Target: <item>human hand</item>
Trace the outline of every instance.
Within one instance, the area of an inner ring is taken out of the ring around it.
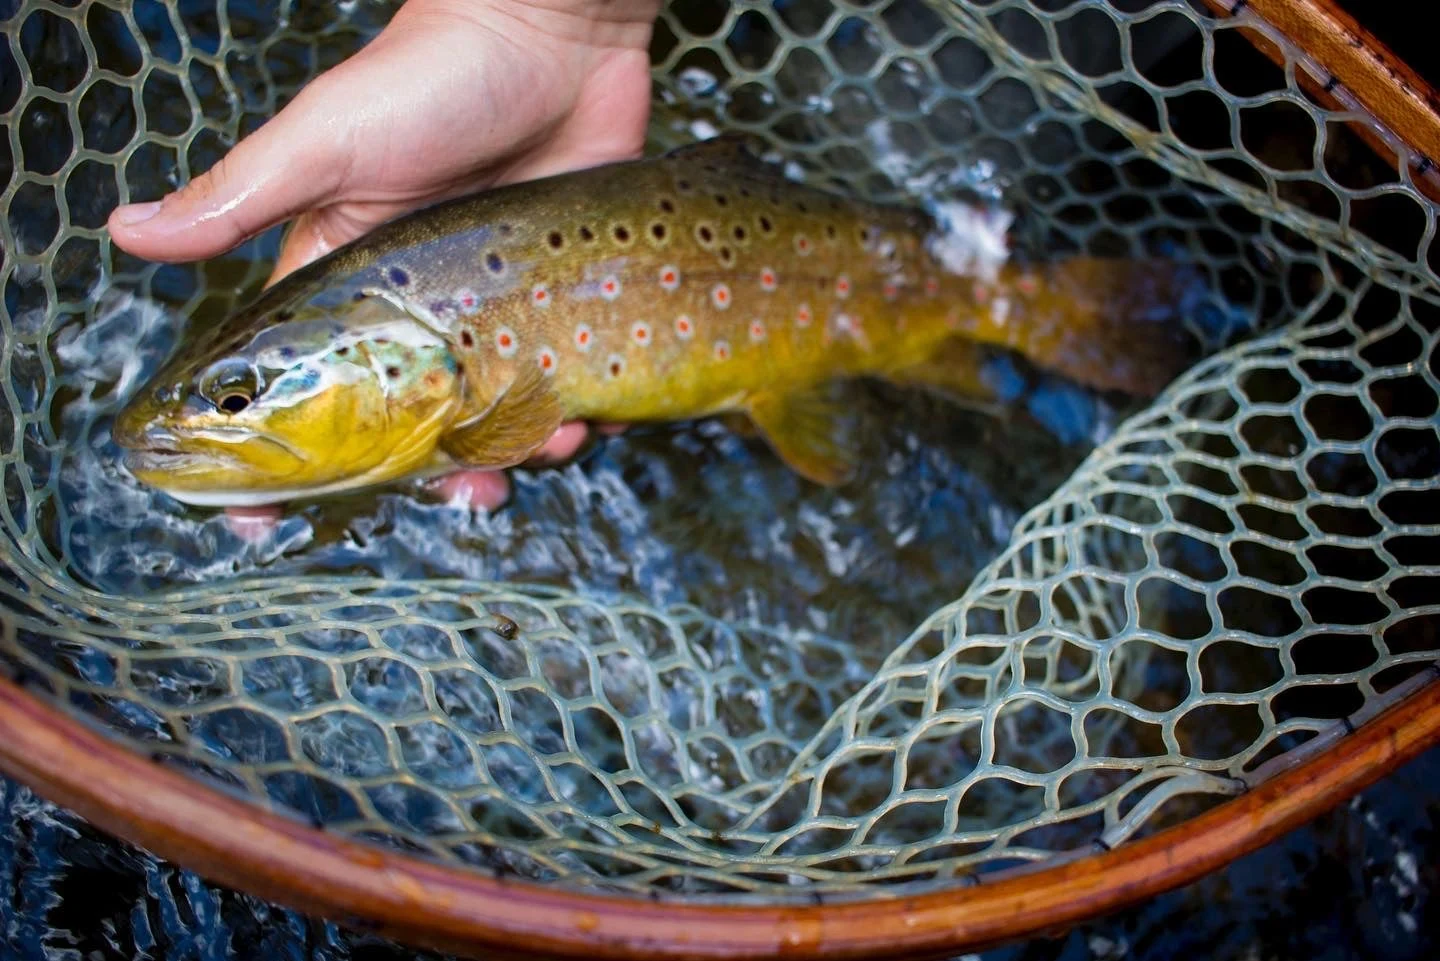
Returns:
[[[214,257],[278,223],[294,219],[269,283],[392,218],[441,200],[496,186],[638,156],[643,146],[650,99],[648,43],[660,0],[408,0],[374,42],[306,86],[290,104],[205,173],[161,201],[123,206],[112,213],[108,224],[115,243],[137,257],[174,262]],[[500,472],[467,472],[442,479],[441,492],[493,509],[508,497],[508,482]],[[585,439],[584,425],[566,424],[536,456],[547,461],[568,459]]]

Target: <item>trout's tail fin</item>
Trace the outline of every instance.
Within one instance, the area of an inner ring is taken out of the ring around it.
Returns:
[[[1017,350],[1038,366],[1056,371],[1088,387],[1153,397],[1198,357],[1197,345],[1182,323],[1188,305],[1202,286],[1195,269],[1160,259],[1112,259],[1077,257],[1026,268],[1006,266],[997,285],[969,322],[962,320],[958,331],[983,342],[1001,344]]]

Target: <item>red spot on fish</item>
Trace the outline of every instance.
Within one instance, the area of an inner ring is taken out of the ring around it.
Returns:
[[[712,291],[712,301],[717,308],[722,309],[726,309],[730,305],[731,295],[730,290],[726,284],[722,283],[716,284]]]
[[[764,324],[759,320],[752,320],[749,329],[749,333],[751,341],[757,343],[763,341],[766,335],[766,330]]]
[[[796,322],[798,327],[808,327],[813,319],[811,311],[808,305],[802,304],[797,308],[796,315]]]
[[[674,290],[678,288],[680,281],[680,277],[678,269],[672,266],[666,266],[661,268],[660,275],[660,284],[664,290]]]
[[[675,320],[675,329],[678,336],[682,339],[689,340],[693,334],[693,325],[691,320],[688,316],[682,315]]]
[[[548,306],[550,300],[550,296],[547,288],[543,285],[536,285],[532,290],[532,301],[537,306]]]
[[[849,296],[851,289],[851,285],[848,277],[844,275],[840,275],[836,281],[835,288],[836,296],[843,300]]]
[[[611,276],[601,281],[601,297],[607,300],[615,300],[619,295],[621,288],[618,278]]]
[[[898,296],[899,291],[897,285],[892,282],[887,282],[883,288],[883,296],[888,301],[894,301]]]
[[[547,375],[553,375],[555,371],[557,362],[554,353],[547,347],[541,349],[537,355],[538,363],[542,371]]]
[[[776,290],[777,284],[777,279],[773,270],[766,268],[761,271],[760,278],[760,282],[762,289],[768,292]]]
[[[468,314],[473,312],[478,308],[479,302],[478,296],[472,291],[468,289],[462,289],[456,293],[456,301],[463,312]]]
[[[797,251],[802,255],[809,255],[811,248],[811,244],[808,238],[802,234],[796,236],[795,244]]]
[[[1039,291],[1039,279],[1032,275],[1026,274],[1019,278],[1016,283],[1016,287],[1019,292],[1026,296],[1033,296]]]
[[[729,359],[730,355],[730,348],[726,341],[721,340],[716,342],[714,346],[714,355],[717,360],[724,361]]]
[[[578,349],[583,352],[588,351],[592,341],[592,332],[588,325],[581,324],[577,326],[575,334],[575,343]]]
[[[608,358],[607,365],[609,373],[612,378],[617,378],[624,372],[625,366],[624,359],[618,355],[613,354]]]
[[[643,346],[648,346],[651,339],[651,330],[649,325],[644,322],[636,322],[632,328],[632,338],[639,344]]]
[[[513,356],[517,347],[517,338],[513,331],[506,327],[501,327],[496,331],[495,338],[498,353],[503,357]]]

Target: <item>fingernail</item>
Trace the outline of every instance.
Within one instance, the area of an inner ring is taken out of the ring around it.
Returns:
[[[114,218],[123,226],[133,226],[144,222],[155,216],[160,210],[162,205],[160,201],[149,202],[120,206],[114,211]]]

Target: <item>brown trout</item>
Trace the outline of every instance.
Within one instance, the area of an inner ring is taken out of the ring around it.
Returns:
[[[843,417],[824,389],[837,378],[872,376],[962,393],[979,390],[970,344],[1005,347],[1087,386],[1149,395],[1189,362],[1177,311],[1180,272],[1168,262],[1079,258],[1025,268],[949,270],[934,222],[920,211],[871,205],[787,181],[731,140],[721,139],[657,157],[530,182],[439,205],[396,220],[291,275],[216,326],[198,331],[117,419],[113,433],[136,477],[190,503],[214,506],[271,503],[463,467],[504,468],[523,462],[567,419],[621,422],[686,419],[726,412],[746,414],[781,458],[804,477],[829,485],[849,476],[856,456],[837,427]]]

